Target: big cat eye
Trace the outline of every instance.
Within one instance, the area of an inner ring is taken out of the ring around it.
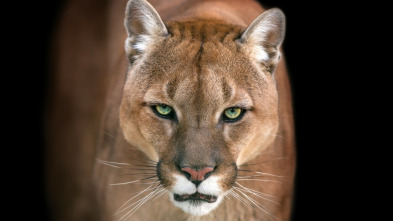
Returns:
[[[233,122],[237,121],[241,119],[245,111],[244,109],[237,107],[232,107],[227,109],[226,109],[223,114],[223,118],[225,122]]]
[[[164,104],[159,104],[161,105],[156,105],[152,106],[152,108],[156,115],[162,118],[170,119],[174,117],[174,113],[173,109],[169,106]]]

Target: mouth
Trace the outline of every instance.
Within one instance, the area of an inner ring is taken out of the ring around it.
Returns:
[[[191,194],[186,194],[182,195],[174,194],[174,200],[181,202],[188,201],[196,202],[197,201],[202,201],[210,203],[213,203],[217,201],[217,196],[207,195],[206,195],[196,192],[196,193],[189,195]]]

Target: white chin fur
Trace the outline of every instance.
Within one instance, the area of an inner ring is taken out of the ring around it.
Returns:
[[[196,216],[201,216],[205,215],[209,213],[213,210],[220,204],[222,200],[224,195],[221,189],[218,184],[219,178],[215,176],[211,176],[205,180],[197,187],[191,182],[183,176],[175,174],[174,173],[174,177],[176,181],[174,186],[172,188],[170,196],[170,200],[174,203],[174,205],[182,209],[186,213]],[[185,194],[193,194],[197,192],[207,195],[212,195],[217,196],[216,202],[210,203],[202,201],[198,202],[187,201],[181,202],[174,200],[174,194],[182,195]]]
[[[190,201],[181,202],[174,200],[174,196],[172,192],[170,195],[170,199],[174,204],[177,207],[181,208],[184,212],[194,216],[201,216],[206,215],[216,208],[221,202],[223,198],[223,196],[218,196],[217,201],[213,203],[202,202],[194,203]]]

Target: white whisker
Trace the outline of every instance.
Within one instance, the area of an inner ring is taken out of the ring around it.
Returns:
[[[104,162],[97,160],[98,162],[104,165],[109,166],[116,168],[123,168],[118,166],[117,166],[109,164],[109,163]]]
[[[279,157],[277,158],[271,159],[256,163],[248,164],[239,165],[238,167],[243,167],[257,165],[271,161],[285,159],[289,157]]]
[[[152,189],[153,184],[151,185],[150,186],[143,190],[138,193],[131,194],[131,195],[138,194],[134,196],[128,200],[121,206],[120,207],[115,213],[114,215],[116,215],[120,213],[126,209],[130,207],[130,206],[127,207],[123,209],[124,206],[132,200],[140,195],[145,192],[151,190],[153,190],[161,186],[160,184],[158,187],[153,187]]]
[[[116,140],[116,137],[111,134],[109,134],[109,133],[104,131],[103,133]]]
[[[142,183],[135,183],[133,184],[144,185],[154,184],[158,182],[158,180],[154,182]]]
[[[117,165],[131,165],[127,163],[112,162],[98,159],[96,159],[97,161],[98,162],[108,166],[111,166],[117,168],[123,168]]]
[[[121,185],[125,185],[139,182],[145,180],[157,179],[156,176],[151,176],[153,177],[150,177],[142,179],[132,181],[128,182],[118,183],[108,184],[114,186]]]
[[[241,202],[247,206],[251,208],[253,207],[252,204],[245,199],[243,199],[245,198],[241,196],[232,190],[229,191],[232,191],[228,193],[230,194],[236,199],[240,200],[240,202]]]
[[[246,192],[250,193],[255,196],[267,201],[271,202],[277,205],[281,205],[280,204],[270,199],[264,197],[258,194],[252,192],[248,190],[244,189]],[[236,187],[232,187],[235,188],[237,190],[241,191],[242,189]]]
[[[236,180],[241,181],[252,181],[267,182],[274,182],[282,184],[282,182],[274,180],[270,180],[258,179],[245,179],[239,178]]]
[[[151,200],[151,201],[155,201],[156,200],[164,195],[166,194],[164,193],[167,193],[165,188],[162,188],[162,190],[160,194]]]
[[[268,173],[264,172],[252,171],[244,171],[240,170],[239,172],[251,172],[263,175],[267,175],[275,177],[280,177],[281,178],[286,176],[282,176]]]
[[[239,183],[237,181],[236,183],[237,185],[244,189],[248,191],[250,191],[257,194],[270,197],[276,197],[276,196],[265,193],[260,192],[249,188],[245,187]]]
[[[161,186],[160,184],[154,191],[150,193],[146,196],[131,205],[135,205],[136,203],[136,206],[135,206],[129,211],[120,218],[119,221],[128,219],[132,214],[136,211],[151,198],[155,196],[159,193],[162,193],[159,191],[162,191]]]
[[[238,191],[247,199],[255,206],[261,210],[265,212],[271,216],[277,219],[277,220],[281,220],[275,216],[264,206],[260,203],[255,200],[244,193],[239,189],[236,190]]]

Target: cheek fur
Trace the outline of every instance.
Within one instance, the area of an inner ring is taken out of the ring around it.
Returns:
[[[168,144],[170,137],[172,133],[172,128],[170,124],[170,121],[166,122],[168,120],[162,119],[157,119],[149,109],[151,107],[146,107],[140,114],[139,120],[138,122],[141,133],[146,140],[154,146],[156,147],[159,152],[166,148]]]
[[[225,141],[230,150],[232,154],[236,156],[243,147],[248,145],[249,142],[252,137],[252,131],[256,130],[255,129],[255,126],[248,121],[245,121],[241,123],[236,125],[235,124],[231,125],[232,124],[225,125],[223,133]]]

